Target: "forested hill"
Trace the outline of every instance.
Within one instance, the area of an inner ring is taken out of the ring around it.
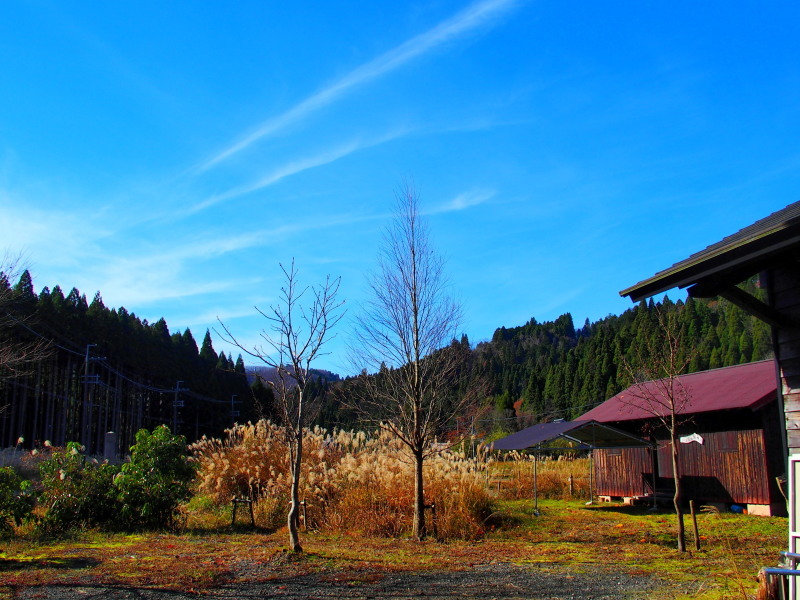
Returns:
[[[49,353],[15,376],[0,360],[0,446],[13,445],[20,436],[31,442],[80,440],[95,451],[103,448],[105,431],[117,431],[119,447],[125,449],[138,429],[166,422],[191,439],[203,434],[217,434],[232,423],[262,416],[276,418],[273,395],[260,380],[248,382],[242,359],[215,353],[208,331],[199,348],[190,330],[171,333],[163,318],[151,324],[123,308],[107,309],[98,291],[91,302],[74,287],[66,296],[58,286],[35,293],[29,273],[24,272],[15,286],[0,273],[0,347],[9,348],[19,341],[48,339]],[[612,315],[576,329],[569,312],[549,323],[532,320],[518,327],[497,329],[492,339],[471,348],[465,335],[458,343],[468,380],[459,384],[483,391],[470,412],[458,415],[460,428],[467,423],[474,432],[509,431],[537,422],[577,416],[630,385],[624,362],[637,366],[637,351],[661,334],[656,311],[676,315],[684,356],[691,356],[690,372],[768,358],[771,351],[769,327],[726,301],[690,300],[684,302],[642,303],[616,316]],[[310,396],[326,396],[315,423],[327,427],[360,427],[353,413],[343,409],[339,398],[324,393],[333,386],[344,391],[353,381],[340,382],[334,373],[316,372]],[[745,287],[752,295],[764,296],[752,282]],[[454,395],[464,392],[462,387],[449,391]]]
[[[91,452],[103,449],[105,432],[115,431],[120,451],[126,451],[138,429],[165,423],[191,439],[203,434],[218,435],[236,419],[246,421],[272,409],[272,393],[262,386],[251,387],[246,378],[244,361],[215,351],[208,330],[199,349],[191,330],[171,333],[163,318],[151,324],[123,308],[112,309],[105,306],[99,291],[90,302],[75,288],[65,295],[59,286],[35,293],[30,275],[26,270],[14,285],[0,272],[0,346],[7,348],[41,340],[47,341],[46,353],[19,373],[11,372],[0,360],[0,447],[12,445],[21,437],[27,446],[47,440],[57,444],[79,439]]]
[[[269,366],[247,366],[246,370],[249,383],[253,384],[256,380],[267,381],[274,381],[278,378],[277,369]],[[311,379],[317,382],[326,382],[328,383],[340,381],[340,375],[327,370],[311,368]]]
[[[686,302],[673,302],[666,298],[663,303],[643,302],[617,316],[611,315],[594,323],[587,321],[577,329],[569,312],[554,321],[539,323],[534,319],[519,327],[498,329],[491,340],[478,344],[473,353],[473,374],[488,383],[492,394],[482,415],[483,427],[508,430],[532,423],[559,418],[573,419],[631,384],[624,360],[637,368],[638,349],[646,348],[648,339],[664,334],[658,323],[657,310],[675,315],[683,356],[691,358],[687,371],[692,372],[765,359],[771,356],[770,327],[725,300],[701,300],[689,298]],[[753,281],[744,287],[758,297],[764,296]]]

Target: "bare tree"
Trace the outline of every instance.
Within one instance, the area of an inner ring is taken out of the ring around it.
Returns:
[[[693,353],[685,353],[681,343],[678,308],[667,312],[661,307],[656,307],[655,312],[661,336],[649,339],[644,346],[635,349],[637,367],[626,359],[624,366],[632,380],[631,395],[621,398],[622,402],[650,414],[668,432],[671,455],[671,463],[675,486],[673,502],[678,524],[678,549],[682,552],[686,551],[681,475],[682,471],[679,453],[679,427],[687,420],[684,413],[691,398],[691,391],[681,382],[680,375],[684,374],[693,357]]]
[[[288,271],[281,263],[284,279],[278,303],[265,311],[255,308],[271,325],[260,333],[265,344],[246,348],[220,320],[226,340],[274,369],[275,376],[267,381],[275,393],[288,446],[291,481],[291,504],[287,519],[290,549],[294,552],[302,552],[298,529],[300,504],[299,487],[303,454],[303,435],[311,419],[308,403],[312,400],[306,396],[312,362],[319,357],[325,344],[332,339],[331,330],[343,316],[343,302],[337,299],[341,279],[328,276],[323,284],[317,287],[299,288],[295,264],[293,259]]]
[[[409,185],[405,185],[397,192],[397,213],[386,233],[377,271],[369,281],[370,297],[356,323],[355,339],[351,353],[355,365],[361,373],[363,394],[355,402],[359,412],[396,435],[409,450],[415,465],[413,521],[413,535],[420,540],[426,536],[423,466],[426,458],[432,454],[436,437],[458,411],[465,398],[454,398],[448,392],[463,360],[459,355],[459,343],[450,344],[461,322],[461,309],[449,294],[443,268],[443,260],[431,247],[428,230],[419,215],[417,192]]]
[[[20,267],[21,259],[5,254],[0,259],[0,381],[29,374],[34,365],[49,356],[51,350],[48,342],[30,333],[26,328],[32,316],[29,312],[17,310],[19,298],[10,281],[20,277],[22,271]]]

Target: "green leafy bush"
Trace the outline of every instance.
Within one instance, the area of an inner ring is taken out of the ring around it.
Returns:
[[[131,447],[131,461],[123,466],[115,481],[121,508],[120,517],[126,528],[158,528],[172,526],[179,504],[188,500],[191,495],[191,486],[195,473],[195,467],[190,463],[185,437],[171,434],[168,427],[161,425],[151,433],[144,428],[136,434],[136,444]]]
[[[117,515],[117,501],[113,481],[118,472],[118,468],[107,463],[100,463],[83,455],[81,445],[75,442],[69,442],[65,448],[54,448],[49,458],[41,462],[39,467],[41,478],[42,491],[39,500],[46,510],[40,526],[43,530],[50,532],[105,525]]]
[[[11,467],[2,467],[0,471],[0,532],[9,533],[12,529],[14,524],[20,525],[23,520],[29,516],[35,503],[35,498],[32,491],[30,482],[21,478]]]

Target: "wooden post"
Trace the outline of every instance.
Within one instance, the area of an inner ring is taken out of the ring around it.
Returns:
[[[657,456],[655,447],[650,450],[651,456],[651,463],[653,471],[653,486],[652,490],[653,494],[653,508],[654,513],[657,509]]]
[[[574,479],[572,474],[570,474],[569,477],[568,481],[569,489],[569,496],[571,500],[573,498],[574,488]]]
[[[438,535],[436,513],[436,506],[434,501],[432,504],[424,505],[424,509],[431,509],[431,516],[432,526],[434,538],[438,540]]]
[[[700,551],[700,541],[697,520],[696,509],[695,504],[695,500],[691,499],[690,502],[690,510],[693,523],[694,534],[695,540],[695,549]]]
[[[233,497],[232,502],[232,515],[231,528],[235,527],[237,509],[239,504],[249,504],[249,512],[251,519],[251,525],[255,528],[255,523],[253,505],[253,499]]]
[[[307,503],[305,499],[301,501],[301,504],[305,531],[308,532],[307,506]]]

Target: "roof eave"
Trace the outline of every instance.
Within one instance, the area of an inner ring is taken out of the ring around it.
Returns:
[[[800,223],[792,220],[759,235],[749,237],[707,253],[701,252],[694,258],[690,258],[658,273],[653,276],[619,292],[622,297],[628,296],[635,302],[677,287],[683,288],[696,283],[702,279],[725,272],[736,270],[744,265],[753,264],[755,273],[761,260],[800,244]]]

